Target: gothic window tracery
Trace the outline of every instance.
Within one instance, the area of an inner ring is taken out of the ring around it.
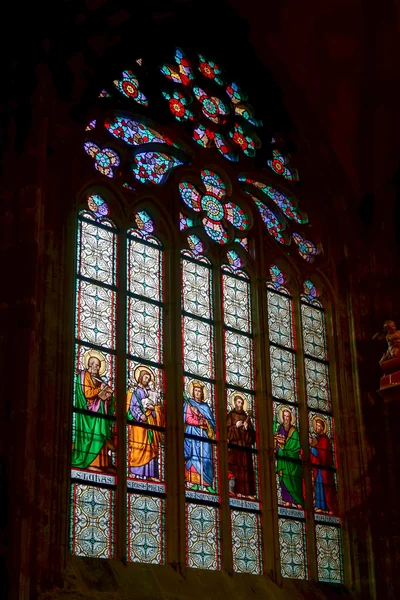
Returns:
[[[115,524],[124,522],[125,556],[128,561],[155,564],[167,563],[172,534],[166,526],[170,502],[185,516],[186,564],[190,567],[261,575],[274,549],[265,544],[267,519],[276,519],[282,577],[309,579],[312,560],[321,581],[343,581],[332,408],[325,314],[317,289],[307,276],[297,304],[286,286],[286,274],[275,264],[263,267],[268,253],[289,257],[302,268],[319,259],[321,242],[309,240],[309,217],[300,206],[295,187],[297,172],[275,144],[262,169],[251,166],[250,161],[266,143],[262,135],[263,120],[248,101],[248,94],[213,60],[202,53],[190,56],[178,48],[173,57],[160,62],[163,89],[141,87],[147,77],[142,59],[120,73],[99,95],[99,103],[109,103],[103,115],[100,109],[85,128],[84,152],[107,185],[91,186],[78,217],[78,249],[75,324],[75,387],[73,403],[70,551],[75,555],[115,559],[122,529]],[[155,93],[164,104],[171,122],[160,126],[152,109]],[[127,194],[125,217],[115,218],[116,195]],[[266,444],[274,456],[271,481],[266,475]],[[176,481],[169,478],[168,465],[176,459],[181,468]],[[182,447],[171,437],[170,420],[180,427]],[[170,308],[179,281],[180,314]],[[273,485],[277,496],[270,506],[266,491]],[[299,389],[299,370],[304,370],[305,392]],[[161,215],[166,208],[168,225],[164,230]],[[287,180],[284,188],[270,171]],[[272,410],[264,410],[269,397]],[[231,165],[228,176],[223,164]],[[230,535],[224,543],[222,531]]]

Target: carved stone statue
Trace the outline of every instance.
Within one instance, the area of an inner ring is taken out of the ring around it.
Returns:
[[[400,331],[396,327],[396,323],[392,320],[388,320],[384,322],[383,329],[383,334],[376,333],[373,337],[373,339],[386,339],[388,346],[387,351],[383,355],[380,361],[380,364],[387,361],[400,356]]]

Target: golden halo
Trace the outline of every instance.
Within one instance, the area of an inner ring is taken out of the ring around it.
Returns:
[[[318,420],[323,422],[324,426],[322,433],[322,434],[326,434],[328,429],[328,426],[326,421],[322,416],[318,415],[314,415],[312,419],[312,424],[314,432],[317,433],[316,428],[316,421]]]
[[[193,379],[189,382],[187,387],[189,394],[191,398],[194,398],[193,393],[193,388],[196,387],[200,387],[203,389],[204,401],[205,403],[208,399],[208,390],[205,384],[198,380]]]
[[[83,364],[85,369],[88,369],[89,358],[96,357],[100,362],[99,376],[102,376],[106,371],[106,360],[103,354],[97,350],[91,349],[85,352],[83,356]]]
[[[143,371],[147,372],[150,376],[150,380],[155,382],[155,374],[153,370],[148,366],[142,365],[137,365],[139,366],[135,367],[134,372],[133,371],[135,381],[138,382],[141,374]]]
[[[243,399],[243,410],[248,413],[249,403],[249,402],[247,398],[243,393],[235,391],[231,393],[229,397],[229,401],[231,405],[231,406],[234,410],[235,408],[234,398],[239,397]]]
[[[292,417],[291,421],[291,425],[294,425],[295,421],[296,423],[296,419],[295,415],[291,409],[286,406],[281,406],[279,410],[278,416],[279,418],[280,423],[283,423],[283,412],[286,411],[290,412]]]

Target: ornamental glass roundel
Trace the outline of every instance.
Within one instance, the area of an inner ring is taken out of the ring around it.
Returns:
[[[213,240],[220,244],[226,244],[231,240],[230,231],[235,229],[243,232],[249,228],[249,219],[247,214],[235,203],[226,201],[227,189],[225,184],[220,176],[215,172],[205,168],[201,173],[202,184],[207,192],[202,193],[195,185],[188,181],[182,181],[179,185],[179,189],[181,198],[188,208],[198,213],[202,213],[202,217],[201,222],[207,235]],[[190,218],[192,224],[196,225],[199,224]]]

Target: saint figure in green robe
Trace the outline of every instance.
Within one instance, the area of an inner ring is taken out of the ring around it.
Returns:
[[[292,424],[293,418],[292,412],[288,407],[280,410],[281,423],[275,423],[274,431],[275,449],[277,459],[276,464],[281,491],[283,504],[286,507],[295,507],[302,510],[304,504],[304,500],[302,488],[302,469],[300,459],[300,441],[298,429]],[[298,459],[299,462],[291,460],[289,459]]]

